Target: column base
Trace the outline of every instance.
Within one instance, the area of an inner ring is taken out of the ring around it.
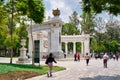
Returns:
[[[30,60],[27,58],[18,58],[18,62],[17,60],[16,63],[30,63]]]
[[[63,50],[59,51],[54,52],[56,51],[50,51],[50,53],[54,53],[53,54],[56,59],[59,59],[64,57],[63,51],[61,51]]]

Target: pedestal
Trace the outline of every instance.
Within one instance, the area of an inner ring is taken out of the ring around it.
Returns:
[[[20,57],[18,59],[17,63],[29,63],[30,61],[26,55],[26,51],[27,49],[23,47],[20,49]]]
[[[62,50],[56,51],[53,50],[53,52],[51,49],[50,53],[54,53],[53,54],[56,59],[60,59],[64,57],[64,55]]]

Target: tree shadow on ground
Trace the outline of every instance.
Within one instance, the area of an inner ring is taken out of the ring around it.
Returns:
[[[98,76],[91,78],[92,77],[80,78],[80,80],[120,80],[120,75],[115,75],[117,76]]]

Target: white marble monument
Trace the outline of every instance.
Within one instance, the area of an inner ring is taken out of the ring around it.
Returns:
[[[53,10],[53,13],[54,17],[52,18],[49,17],[48,20],[45,21],[41,24],[33,24],[32,27],[33,41],[38,40],[39,40],[40,44],[39,42],[40,46],[39,44],[40,57],[42,58],[43,55],[47,55],[52,52],[55,56],[55,57],[59,58],[64,55],[61,46],[62,48],[61,44],[62,46],[62,42],[65,42],[65,53],[68,54],[68,48],[67,44],[70,42],[73,42],[73,52],[71,53],[75,54],[76,52],[76,42],[81,42],[82,45],[81,46],[82,50],[81,48],[81,54],[84,55],[87,53],[89,53],[89,41],[90,37],[89,34],[75,35],[61,35],[61,31],[63,22],[59,16],[60,14],[60,10],[56,9],[57,10]],[[31,31],[29,26],[27,29],[28,32],[29,44],[28,54],[31,58],[32,56],[32,44]]]
[[[52,18],[50,18],[46,21],[41,24],[33,24],[32,27],[33,40],[39,40],[40,42],[40,47],[39,45],[40,51],[40,55],[41,57],[43,53],[44,54],[46,55],[50,53],[53,53],[55,57],[59,58],[62,54],[63,56],[62,52],[63,52],[61,49],[61,30],[63,22],[59,16],[60,14],[60,10],[56,9],[57,10],[53,10],[53,13],[54,17]],[[31,57],[32,55],[32,43],[31,38],[30,27],[28,27],[27,29],[29,36],[28,34],[29,40],[29,47],[28,51],[29,51],[28,53]]]
[[[21,42],[22,48],[20,48],[20,57],[18,59],[17,63],[26,63],[31,61],[28,60],[28,56],[27,58],[26,53],[27,49],[25,48],[26,42],[25,44],[26,40],[24,39],[22,39]]]

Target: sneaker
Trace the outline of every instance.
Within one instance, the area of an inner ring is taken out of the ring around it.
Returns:
[[[47,71],[47,77],[49,77],[49,73]]]
[[[50,77],[52,77],[52,74],[50,74]]]

